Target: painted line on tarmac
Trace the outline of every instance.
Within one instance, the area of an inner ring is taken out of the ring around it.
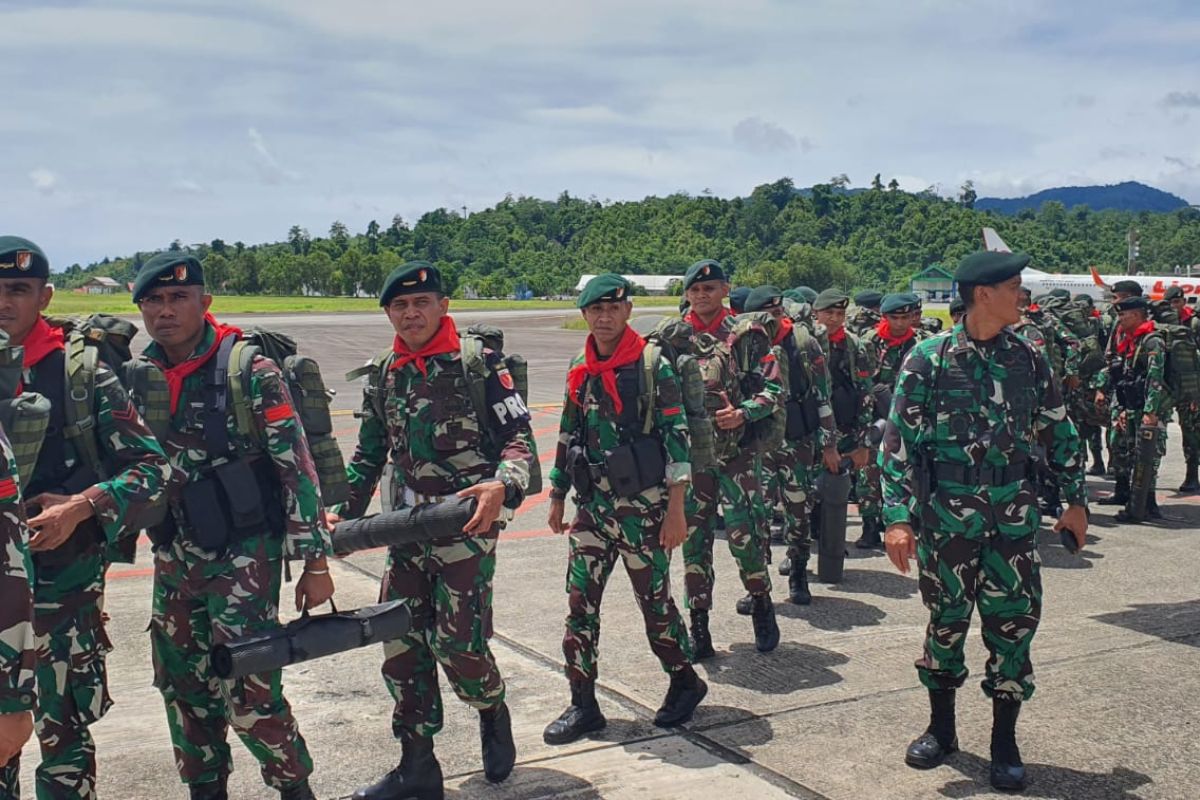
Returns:
[[[555,402],[551,403],[544,403],[526,404],[531,411],[548,412],[552,410],[561,408],[562,402]],[[358,412],[351,409],[339,409],[330,411],[330,415],[336,417],[353,415]]]

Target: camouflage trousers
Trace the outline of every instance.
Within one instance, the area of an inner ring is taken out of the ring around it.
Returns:
[[[481,711],[497,707],[505,700],[505,685],[488,644],[493,633],[492,618],[493,584],[498,527],[487,534],[391,548],[381,589],[380,601],[407,600],[414,621],[409,634],[384,644],[383,678],[394,700],[393,733],[398,738],[407,730],[430,738],[443,728],[443,710],[437,671],[439,663],[454,691],[462,701]]]
[[[877,463],[878,448],[870,448],[867,464],[856,472],[856,494],[858,499],[859,513],[864,524],[869,521],[880,522],[882,501],[881,488],[881,470]]]
[[[153,602],[150,629],[155,684],[164,698],[176,765],[183,782],[189,785],[223,780],[232,770],[231,752],[226,740],[230,725],[260,764],[263,781],[272,788],[284,788],[310,776],[313,763],[282,689],[281,669],[230,681],[218,679],[210,670],[209,655],[214,646],[246,634],[270,629],[277,626],[282,564],[281,543],[276,537],[253,537],[235,546],[237,550],[217,559],[204,558],[179,541],[156,555]]]
[[[20,796],[20,758],[18,754],[4,766],[0,768],[0,798],[7,800],[17,800]]]
[[[753,594],[767,593],[771,588],[764,537],[759,528],[765,515],[755,508],[763,505],[758,457],[748,448],[740,451],[721,467],[694,472],[687,505],[688,537],[683,546],[687,607],[703,611],[711,608],[715,573],[713,567],[713,550],[719,510],[723,509],[727,539],[731,553],[738,565],[741,580],[746,590]]]
[[[569,609],[563,642],[567,678],[574,680],[594,680],[597,676],[598,648],[600,632],[600,607],[606,585],[618,557],[623,561],[642,614],[648,641],[665,672],[677,671],[691,663],[691,647],[685,626],[671,594],[670,577],[670,555],[660,544],[659,535],[666,511],[666,493],[655,487],[630,500],[597,488],[589,502],[580,504],[570,530],[570,551],[566,582]],[[601,487],[607,488],[607,479],[601,479]]]
[[[1182,447],[1185,458],[1188,462],[1200,461],[1200,403],[1194,406],[1182,405],[1178,410],[1179,420],[1182,436]]]
[[[790,553],[794,552],[794,557],[807,558],[811,541],[810,512],[814,475],[812,446],[810,442],[796,443],[786,441],[780,450],[764,457],[764,486],[769,508],[777,504],[783,509],[784,527],[784,539]]]
[[[1000,487],[970,487],[953,484],[939,488],[931,502],[923,507],[917,546],[920,594],[929,613],[922,658],[915,663],[921,683],[929,689],[961,688],[968,674],[963,653],[973,611],[978,608],[984,643],[989,655],[981,688],[988,696],[1020,701],[1029,699],[1035,690],[1029,650],[1041,618],[1042,592],[1037,536],[1040,519],[1033,484],[1025,480]]]
[[[36,797],[40,800],[93,800],[96,796],[96,747],[88,727],[101,718],[113,704],[108,692],[105,658],[112,648],[102,619],[105,562],[97,548],[63,568],[35,568],[34,595],[34,626],[37,660],[37,700],[35,708],[35,727],[42,758],[35,774]]]
[[[1126,475],[1132,481],[1137,461],[1137,453],[1138,433],[1141,421],[1140,413],[1135,420],[1130,420],[1123,431],[1118,429],[1114,414],[1114,423],[1110,429],[1110,444],[1113,462],[1117,464],[1117,475]],[[1167,426],[1170,419],[1169,414],[1159,420],[1157,445],[1153,468],[1153,474],[1157,480],[1162,459],[1165,455],[1167,442]]]

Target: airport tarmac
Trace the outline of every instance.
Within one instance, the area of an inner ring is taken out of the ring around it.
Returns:
[[[604,606],[599,696],[610,725],[600,734],[565,747],[545,746],[540,733],[570,699],[561,668],[566,542],[546,528],[546,494],[529,499],[500,542],[495,590],[495,653],[506,679],[519,754],[516,770],[505,783],[493,787],[482,777],[476,716],[443,684],[447,725],[436,741],[450,797],[512,800],[534,798],[827,798],[839,800],[1000,797],[987,786],[990,705],[977,687],[986,655],[977,633],[967,642],[970,677],[959,698],[960,752],[938,769],[920,773],[903,765],[903,748],[928,722],[927,700],[914,671],[926,618],[913,577],[899,576],[880,552],[851,550],[843,583],[832,586],[813,583],[813,605],[799,608],[783,601],[786,579],[774,577],[783,642],[773,654],[756,653],[749,619],[734,615],[733,604],[742,593],[728,549],[719,541],[713,633],[719,655],[698,667],[711,692],[686,729],[663,731],[650,724],[668,683],[645,642],[643,626],[625,575],[613,574]],[[1045,615],[1033,647],[1039,689],[1023,712],[1018,731],[1031,782],[1025,797],[1070,800],[1192,799],[1200,796],[1200,597],[1196,551],[1200,500],[1163,489],[1159,500],[1174,522],[1149,526],[1116,526],[1107,507],[1096,507],[1089,543],[1078,557],[1063,551],[1056,536],[1042,537]],[[101,799],[140,800],[187,797],[175,773],[161,700],[153,687],[147,634],[152,572],[151,554],[143,549],[136,564],[111,568],[107,605],[114,648],[108,662],[115,708],[93,729],[99,749]],[[389,729],[392,704],[378,673],[381,657],[377,646],[293,667],[284,672],[285,689],[317,764],[312,783],[320,798],[342,798],[395,766],[400,754]],[[359,390],[340,376],[390,344],[391,331],[383,314],[228,317],[227,323],[268,326],[295,335],[306,352],[318,358],[336,396],[337,432],[347,452],[352,450]],[[566,365],[583,343],[582,333],[560,329],[569,312],[480,312],[458,316],[459,328],[481,320],[504,327],[509,350],[529,358],[534,425],[546,469],[551,462]],[[340,609],[375,603],[385,554],[376,550],[332,563]],[[255,763],[239,742],[231,741],[236,766],[229,796],[243,800],[278,796],[263,787]],[[1160,486],[1178,486],[1184,472],[1177,427],[1173,427]],[[31,798],[37,745],[32,742],[23,755],[23,786]],[[1094,495],[1111,490],[1111,481],[1088,478]],[[677,556],[673,588],[682,598],[682,578]],[[852,514],[850,539],[858,537],[858,518]]]

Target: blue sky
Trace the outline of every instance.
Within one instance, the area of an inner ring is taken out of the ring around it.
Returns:
[[[405,3],[364,0],[134,0],[98,3],[0,1],[5,57],[0,60],[0,179],[7,188],[0,206],[0,229],[41,242],[56,266],[217,237],[251,243],[282,239],[292,223],[323,233],[336,218],[357,231],[399,213],[411,221],[433,207],[483,209],[510,193],[554,198],[560,191],[615,200],[681,191],[733,196],[785,175],[806,186],[842,172],[862,186],[877,172],[915,191],[934,185],[946,195],[970,178],[981,195],[1017,196],[1049,186],[1140,180],[1200,202],[1200,8],[1191,2],[791,2],[760,0],[632,0]]]

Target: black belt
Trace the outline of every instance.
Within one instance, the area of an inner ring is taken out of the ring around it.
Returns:
[[[949,481],[961,484],[981,486],[1000,486],[1029,478],[1031,461],[1023,460],[1002,466],[982,465],[963,465],[946,462],[932,462],[932,475],[935,481]]]

